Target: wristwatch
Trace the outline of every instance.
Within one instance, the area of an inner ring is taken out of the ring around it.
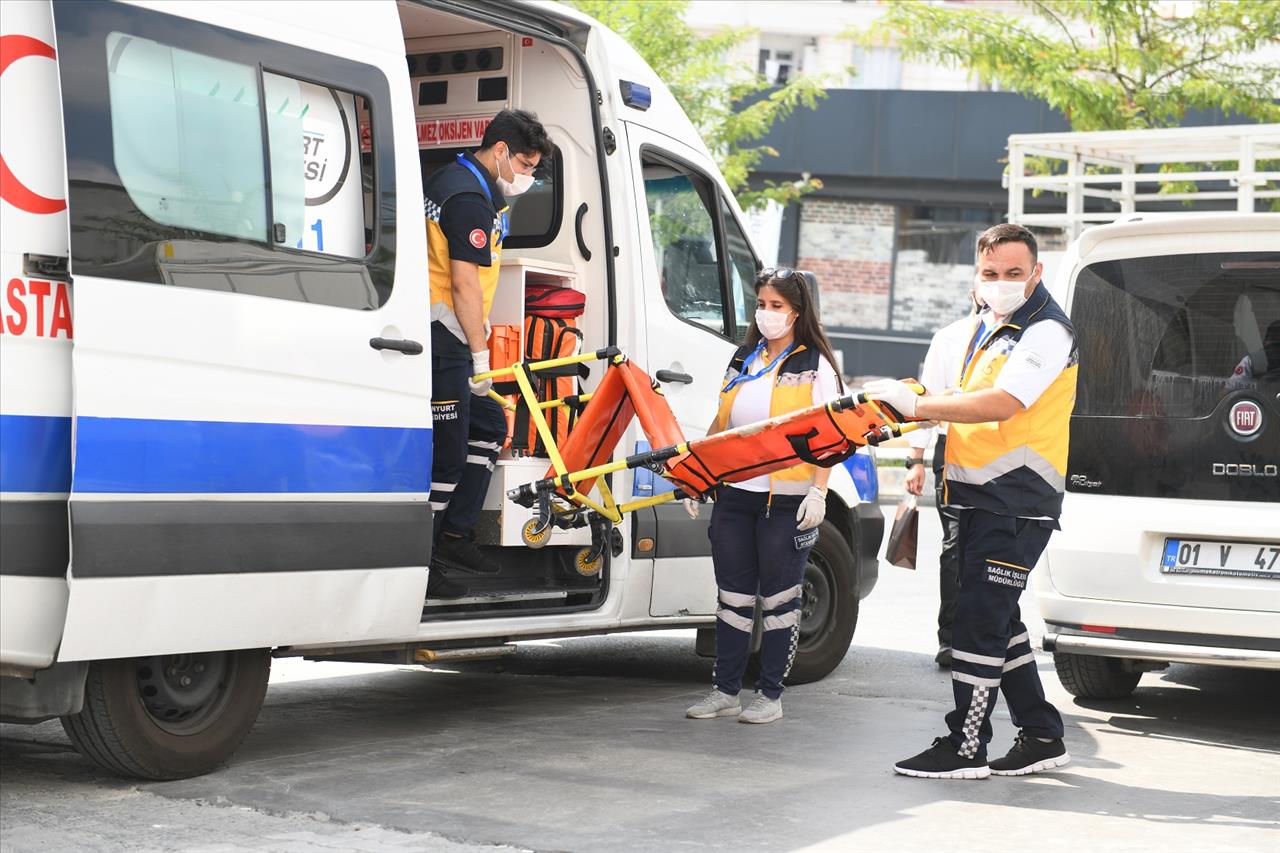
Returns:
[[[906,469],[909,469],[915,466],[920,465],[922,466],[924,463],[923,459],[911,458],[907,458],[905,462]]]

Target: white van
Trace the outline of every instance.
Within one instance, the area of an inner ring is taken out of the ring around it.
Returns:
[[[90,2],[11,0],[0,5],[3,175],[0,335],[3,405],[0,435],[0,713],[7,721],[60,718],[83,753],[110,770],[153,779],[205,773],[232,753],[258,714],[272,655],[400,663],[507,654],[514,639],[667,627],[713,627],[716,594],[705,527],[672,504],[628,517],[602,569],[584,574],[574,568],[587,531],[558,531],[545,549],[525,549],[517,533],[528,512],[502,499],[506,490],[545,473],[546,459],[501,459],[480,532],[505,567],[463,600],[425,600],[431,533],[430,353],[423,178],[479,140],[488,118],[505,106],[537,111],[558,149],[514,210],[492,322],[521,325],[525,283],[554,283],[583,291],[586,347],[617,346],[659,380],[688,438],[711,422],[722,372],[755,304],[750,285],[758,265],[737,206],[698,135],[665,86],[624,41],[586,16],[554,4],[494,2]],[[861,599],[874,587],[884,519],[840,466],[831,480],[829,513],[805,579],[804,617],[793,682],[824,677],[847,653]],[[614,493],[643,494],[654,484],[628,474],[614,478]],[[618,452],[630,452],[644,436],[634,427]]]
[[[1067,690],[1080,697],[1104,699],[1130,695],[1144,671],[1179,662],[1280,669],[1280,214],[1143,215],[1129,221],[1087,229],[1063,257],[1055,290],[1070,313],[1080,341],[1080,370],[1061,529],[1050,541],[1036,591],[1046,630],[1044,649],[1053,652],[1058,674]]]

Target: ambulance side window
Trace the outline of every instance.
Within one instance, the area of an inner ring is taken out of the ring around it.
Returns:
[[[362,310],[376,310],[388,300],[396,277],[396,177],[388,79],[375,65],[215,27],[175,27],[170,16],[127,4],[94,4],[84,26],[61,31],[81,60],[61,65],[66,136],[72,266],[79,274]]]
[[[720,205],[728,265],[730,291],[733,295],[736,338],[740,340],[744,338],[747,329],[754,316],[756,301],[754,286],[758,265],[749,241],[739,225],[728,202],[722,196]]]
[[[720,260],[713,215],[715,196],[711,183],[700,174],[673,161],[644,154],[642,160],[646,201],[661,290],[667,305],[676,316],[727,337],[731,333],[726,327]]]
[[[364,99],[344,91],[268,72],[263,77],[270,152],[273,242],[286,247],[351,258],[363,257],[366,253],[366,212],[374,207],[366,204],[366,195],[372,195],[373,182],[371,166],[362,165],[359,140],[359,116],[369,114]]]
[[[253,67],[191,52],[114,31],[107,36],[106,48],[115,166],[136,207],[154,222],[231,237],[262,240],[267,232],[265,182],[257,73]]]

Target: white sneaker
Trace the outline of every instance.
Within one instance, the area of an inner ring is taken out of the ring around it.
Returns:
[[[713,689],[709,694],[697,703],[687,709],[686,717],[696,719],[708,719],[726,716],[737,716],[741,711],[740,699],[736,696],[731,696],[721,692],[717,689]]]
[[[740,723],[764,724],[775,721],[784,717],[780,698],[770,699],[761,692],[743,712],[738,717]]]

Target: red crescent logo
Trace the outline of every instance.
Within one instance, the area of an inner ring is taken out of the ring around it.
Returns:
[[[469,240],[476,249],[483,248],[486,244],[487,236],[483,230],[479,229],[474,229],[469,235]]]
[[[65,200],[45,197],[29,189],[13,174],[0,154],[0,198],[18,208],[34,214],[51,214],[67,209]],[[56,55],[53,47],[35,38],[24,35],[0,35],[0,75],[14,62],[30,56],[54,59]]]

